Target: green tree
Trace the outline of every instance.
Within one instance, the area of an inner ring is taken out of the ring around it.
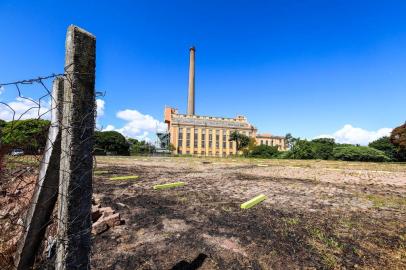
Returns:
[[[290,153],[288,156],[293,159],[314,159],[315,157],[315,152],[312,146],[312,143],[306,140],[299,140],[301,139],[297,140],[289,151]]]
[[[174,144],[170,143],[168,147],[168,150],[172,152],[177,149],[176,148],[174,145]]]
[[[243,134],[238,132],[239,131],[233,131],[230,135],[229,141],[235,141],[236,143],[236,147],[237,151],[239,151],[249,146],[250,142],[250,138],[247,136]]]
[[[130,145],[127,141],[125,137],[120,133],[115,131],[106,131],[102,132],[98,131],[95,131],[95,142],[94,146],[95,150],[95,154],[106,154],[108,153],[120,155],[129,155],[129,149]]]
[[[257,146],[255,146],[253,150],[250,152],[249,156],[253,157],[264,158],[274,158],[278,156],[279,152],[278,153],[278,148],[277,146],[259,145]]]
[[[291,149],[294,144],[297,140],[299,140],[298,138],[294,138],[291,134],[292,133],[287,133],[285,136],[285,142],[288,149]]]
[[[395,146],[391,143],[390,138],[387,136],[383,137],[382,137],[370,143],[369,144],[368,146],[373,148],[384,152],[391,160],[395,160],[396,158],[397,151]]]
[[[390,142],[394,145],[396,149],[395,158],[399,161],[406,161],[406,122],[402,125],[392,130],[390,137]]]
[[[50,125],[50,121],[41,119],[29,119],[25,120],[17,120],[4,123],[1,124],[5,126],[2,129],[1,139],[1,143],[6,146],[10,148],[19,148],[23,149],[26,154],[37,154],[42,151],[45,147],[47,139],[48,132]]]
[[[338,160],[353,161],[369,161],[376,162],[389,161],[390,159],[386,156],[384,152],[370,147],[364,146],[357,146],[351,145],[353,146],[342,146],[334,148],[333,155],[334,158]]]
[[[8,123],[4,120],[0,119],[0,145],[1,147],[2,139],[1,141],[3,130],[3,129],[6,125]]]
[[[143,140],[144,141],[140,141],[136,139],[130,138],[128,140],[130,144],[130,151],[132,155],[147,154],[151,154],[151,153],[155,152],[155,146]]]
[[[5,127],[5,125],[8,123],[4,120],[0,119],[0,130]]]
[[[314,158],[317,159],[321,159],[325,160],[332,159],[333,157],[333,150],[335,146],[335,142],[333,138],[319,138],[311,141],[311,145],[313,149],[314,153]]]

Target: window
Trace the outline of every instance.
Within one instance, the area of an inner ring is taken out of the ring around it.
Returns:
[[[263,145],[263,140],[260,140],[260,144]]]
[[[219,143],[220,139],[219,130],[216,130],[216,148],[219,148],[220,142]]]
[[[205,153],[205,151],[201,151],[201,155],[204,155]]]
[[[206,130],[204,129],[202,129],[202,133],[201,137],[202,135],[201,142],[201,147],[204,148],[205,148],[205,144],[206,134]]]
[[[266,144],[268,147],[268,142],[270,141],[266,140]]]
[[[194,148],[197,148],[198,146],[198,131],[195,127],[194,132]]]
[[[183,130],[184,129],[180,128],[177,130],[179,131],[178,134],[178,146],[181,147],[182,147],[183,139]]]
[[[226,152],[223,152],[223,156],[225,157],[226,156]]]
[[[212,137],[213,139],[212,134],[212,130],[209,130],[209,148],[213,147],[212,146]]]
[[[232,149],[233,147],[233,141],[230,141],[229,144],[229,148]]]
[[[186,131],[186,147],[190,147],[190,128],[187,128]]]
[[[223,148],[226,148],[227,137],[226,134],[226,130],[223,130],[222,138]]]

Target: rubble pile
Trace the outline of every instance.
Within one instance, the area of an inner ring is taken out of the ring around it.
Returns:
[[[97,235],[102,233],[106,231],[110,228],[123,224],[124,224],[124,220],[122,220],[119,213],[115,213],[115,209],[114,211],[111,207],[102,207],[100,206],[102,205],[93,203],[92,208],[92,234]]]

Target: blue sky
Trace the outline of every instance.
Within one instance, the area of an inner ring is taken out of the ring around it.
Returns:
[[[188,47],[196,45],[196,114],[232,117],[242,113],[262,132],[284,135],[289,132],[296,136],[311,138],[324,134],[335,137],[339,140],[363,144],[376,137],[387,133],[389,129],[401,124],[406,120],[406,1],[304,1],[106,1],[43,1],[11,1],[1,0],[0,5],[0,27],[1,31],[0,52],[0,83],[55,73],[63,71],[64,41],[68,24],[75,24],[95,34],[97,39],[96,89],[105,92],[103,113],[98,120],[99,125],[119,130],[133,137],[151,137],[155,126],[161,126],[164,105],[176,106],[182,113],[186,111],[188,68]],[[5,88],[0,97],[3,102],[15,102],[15,91]]]

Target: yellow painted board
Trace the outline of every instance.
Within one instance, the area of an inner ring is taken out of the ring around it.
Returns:
[[[268,167],[268,165],[266,164],[257,164],[258,167]]]
[[[157,190],[162,189],[172,188],[175,187],[183,186],[187,183],[183,182],[175,182],[173,183],[169,183],[165,184],[155,185],[154,184],[153,189]]]
[[[135,175],[134,175],[132,176],[125,176],[113,177],[109,179],[111,180],[126,180],[137,179],[140,177]]]
[[[241,209],[248,209],[254,206],[263,201],[267,198],[264,194],[261,194],[242,204],[241,205]]]

